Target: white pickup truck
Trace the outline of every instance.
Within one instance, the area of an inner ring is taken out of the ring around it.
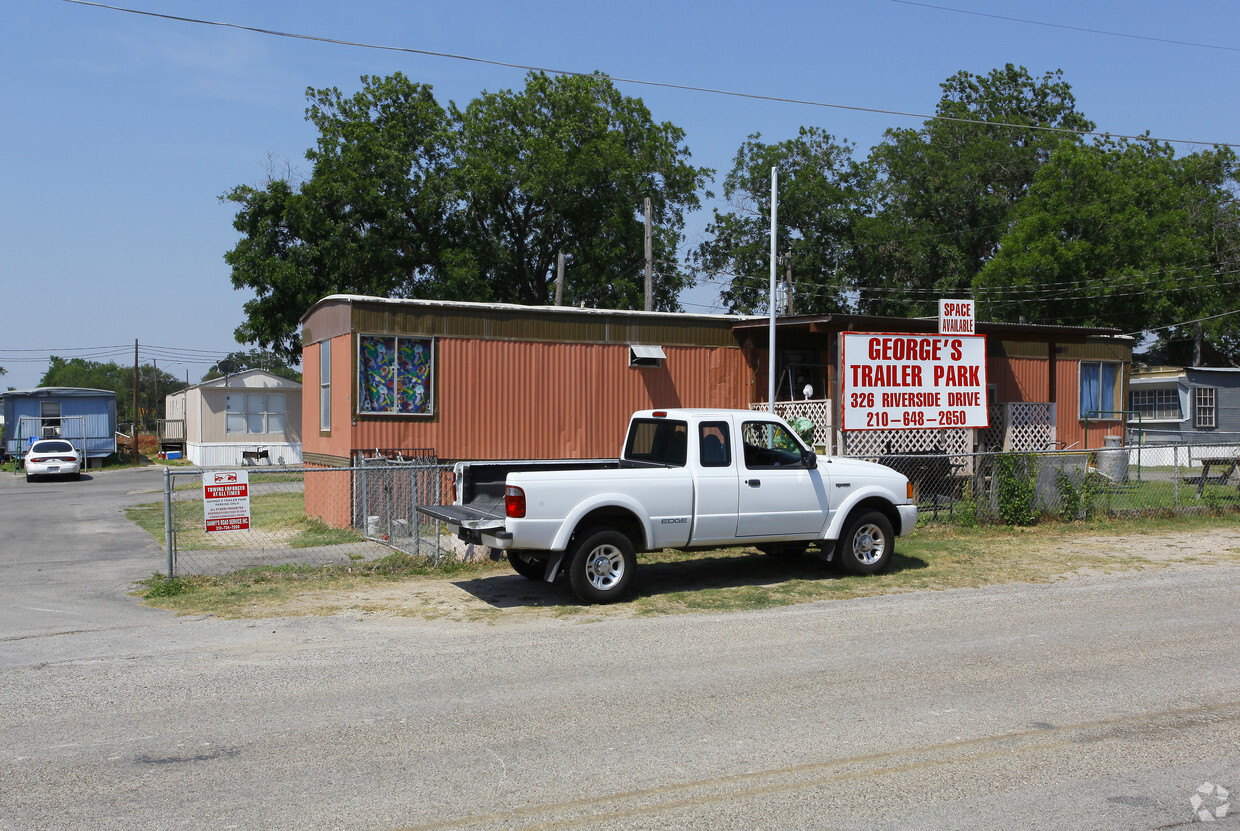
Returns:
[[[765,413],[739,410],[669,409],[636,412],[631,418],[621,457],[615,460],[462,463],[457,466],[457,496],[455,505],[421,507],[419,511],[448,524],[462,539],[503,550],[517,573],[550,582],[566,571],[573,591],[584,602],[610,602],[618,599],[632,586],[638,551],[751,545],[769,553],[801,552],[813,544],[852,574],[873,574],[886,568],[893,554],[895,537],[914,528],[917,512],[908,478],[888,467],[855,459],[816,456],[783,420]]]

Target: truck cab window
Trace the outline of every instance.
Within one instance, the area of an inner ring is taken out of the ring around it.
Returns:
[[[688,430],[686,422],[663,419],[642,419],[634,422],[625,451],[625,458],[629,460],[669,466],[682,467],[686,464],[687,454],[687,434]]]
[[[704,467],[728,467],[731,463],[731,453],[728,426],[727,422],[703,422],[700,426],[700,464]]]
[[[750,421],[743,424],[743,439],[745,466],[749,469],[764,469],[796,466],[801,464],[802,447],[789,430],[782,425],[774,422],[764,422]]]

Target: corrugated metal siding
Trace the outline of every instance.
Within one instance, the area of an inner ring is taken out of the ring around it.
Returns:
[[[351,469],[333,470],[328,469],[321,472],[307,472],[304,477],[304,502],[306,514],[319,519],[332,527],[345,528],[352,526],[352,509],[353,473]],[[307,464],[307,468],[319,468],[314,464]]]
[[[346,333],[331,338],[332,385],[331,396],[331,430],[328,436],[321,435],[320,426],[319,345],[303,347],[302,360],[303,378],[301,416],[303,425],[302,434],[302,446],[305,453],[349,458],[352,445],[351,404],[354,392],[353,353],[355,340],[351,334]]]
[[[1049,390],[1048,384],[1049,364],[1046,359],[1024,358],[997,358],[991,357],[988,361],[988,382],[997,386],[996,402],[1044,402],[1048,400]]]
[[[357,301],[353,304],[352,331],[373,334],[427,335],[446,337],[565,343],[637,343],[659,345],[735,346],[736,339],[732,331],[733,320],[726,318],[669,317],[665,315],[606,314],[551,307],[530,307],[519,312],[492,308],[439,306],[423,309],[414,306]]]
[[[354,449],[433,449],[441,459],[531,458],[585,458],[617,455],[629,414],[638,409],[657,407],[743,407],[745,368],[740,350],[665,347],[667,358],[662,368],[630,369],[627,345],[557,344],[441,338],[437,342],[436,416],[423,420],[400,417],[361,417],[354,429]]]
[[[1087,437],[1085,433],[1085,424],[1080,415],[1079,395],[1080,361],[1074,360],[1058,362],[1057,388],[1060,402],[1057,418],[1057,428],[1060,440],[1080,448],[1098,449],[1104,446],[1106,435],[1124,435],[1124,421],[1122,417],[1116,416],[1108,420],[1090,419]],[[1110,350],[1091,350],[1083,360],[1091,361],[1102,360],[1113,360],[1120,361],[1131,356]],[[1119,402],[1128,402],[1128,389],[1127,380],[1131,365],[1126,365],[1121,373],[1120,380],[1122,387],[1119,393]]]
[[[300,465],[302,461],[302,446],[297,443],[272,443],[256,441],[247,443],[188,443],[186,449],[187,458],[195,464],[205,467],[241,467],[243,464],[242,451],[268,450],[271,465]]]

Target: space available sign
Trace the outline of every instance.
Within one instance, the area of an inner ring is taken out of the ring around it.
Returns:
[[[860,333],[842,333],[842,360],[843,430],[970,428],[988,427],[986,391],[985,336]]]
[[[973,335],[975,331],[975,315],[974,302],[970,300],[958,300],[940,299],[939,304],[939,334],[950,334]]]
[[[205,528],[207,532],[246,530],[250,528],[250,504],[248,488],[248,472],[244,470],[234,471],[207,471],[203,473],[203,488]]]

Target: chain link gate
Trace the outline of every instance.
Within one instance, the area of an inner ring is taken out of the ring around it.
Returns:
[[[215,470],[165,468],[164,507],[166,562],[168,577],[189,574],[217,574],[263,566],[298,565],[345,565],[352,561],[381,559],[396,552],[425,558],[437,564],[453,540],[442,535],[440,525],[417,513],[417,506],[452,502],[452,466],[383,460],[371,460],[350,468],[247,468],[250,524],[248,529],[207,533],[202,476]]]

